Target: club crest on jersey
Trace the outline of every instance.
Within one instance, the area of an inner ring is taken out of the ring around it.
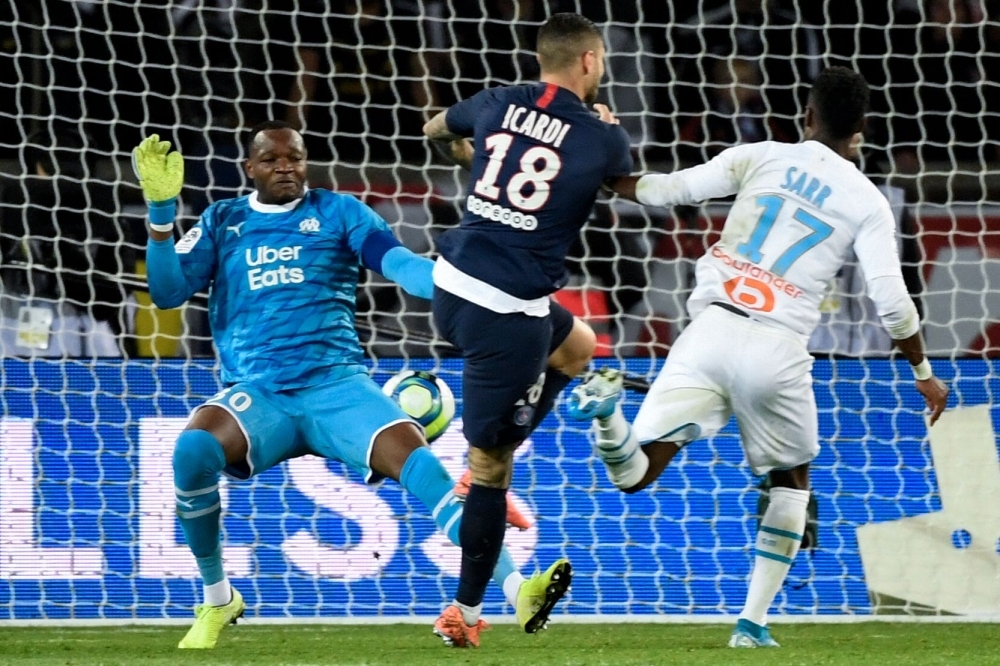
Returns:
[[[303,233],[312,233],[320,231],[320,223],[318,219],[313,217],[309,217],[301,221],[299,225],[299,231]]]

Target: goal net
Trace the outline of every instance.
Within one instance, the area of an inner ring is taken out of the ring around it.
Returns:
[[[895,358],[850,261],[823,301],[823,321],[812,340],[822,451],[814,466],[815,538],[797,559],[773,610],[784,615],[985,614],[1000,610],[1000,465],[997,458],[997,355],[1000,350],[1000,211],[996,178],[1000,140],[1000,23],[983,0],[613,2],[609,0],[360,0],[344,2],[253,0],[54,1],[0,6],[0,351],[0,620],[189,618],[202,593],[174,513],[170,451],[189,411],[219,390],[203,298],[168,313],[154,309],[144,289],[145,209],[129,165],[129,152],[143,135],[156,132],[180,146],[188,166],[180,226],[187,229],[210,202],[248,192],[241,165],[247,128],[265,119],[285,119],[302,129],[311,158],[310,185],[354,193],[386,219],[409,248],[432,255],[438,234],[459,222],[466,176],[427,146],[419,131],[428,114],[491,85],[531,81],[538,73],[532,49],[540,22],[555,11],[580,11],[602,26],[609,54],[603,96],[631,137],[637,169],[667,171],[704,161],[731,144],[764,140],[797,141],[808,86],[825,65],[846,64],[865,74],[874,94],[861,165],[893,204],[908,287],[919,304],[936,373],[952,382],[954,412],[929,436],[907,364]],[[745,463],[735,425],[686,448],[653,490],[627,497],[610,486],[582,428],[559,407],[518,452],[511,499],[535,524],[507,534],[507,544],[526,573],[567,555],[579,574],[557,614],[658,617],[733,615],[743,603],[763,491]],[[425,510],[393,484],[367,486],[337,463],[302,457],[245,482],[224,485],[226,567],[248,601],[248,614],[264,618],[410,618],[436,615],[454,591],[460,553],[438,533]],[[695,261],[715,241],[727,211],[725,202],[666,210],[601,199],[569,262],[571,281],[556,297],[598,332],[600,362],[651,380],[684,326]],[[428,305],[369,273],[358,292],[357,324],[378,382],[403,367],[434,370],[460,394],[461,363],[431,328]],[[459,419],[433,447],[456,477],[463,470],[465,445]],[[510,614],[498,589],[489,590],[486,614]],[[629,391],[626,414],[634,417],[642,395]]]

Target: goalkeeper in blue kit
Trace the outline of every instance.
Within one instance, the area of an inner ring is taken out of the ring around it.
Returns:
[[[385,221],[354,197],[305,186],[306,154],[301,135],[286,123],[266,122],[253,130],[245,169],[256,190],[250,195],[218,202],[209,207],[195,226],[175,244],[173,238],[176,199],[183,185],[183,158],[155,135],[146,138],[133,152],[133,163],[149,207],[150,237],[146,251],[150,297],[159,308],[175,308],[197,293],[210,287],[209,314],[225,389],[195,410],[176,443],[173,460],[177,512],[186,541],[195,556],[204,586],[204,604],[196,608],[196,621],[178,647],[213,649],[223,628],[244,614],[244,599],[225,577],[220,539],[220,473],[241,481],[294,457],[311,454],[343,462],[370,482],[393,478],[428,507],[438,525],[457,545],[462,506],[453,493],[453,480],[427,446],[421,429],[369,377],[354,324],[355,299],[360,265],[397,282],[409,294],[428,299],[433,295],[432,262],[409,251],[394,237]],[[493,574],[528,632],[543,624],[551,607],[546,598],[550,570],[525,580],[506,550]]]

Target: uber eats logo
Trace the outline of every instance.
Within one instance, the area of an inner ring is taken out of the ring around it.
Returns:
[[[300,267],[288,267],[283,264],[270,269],[271,265],[279,262],[298,261],[302,246],[297,246],[274,248],[262,246],[245,250],[246,265],[257,268],[250,269],[247,274],[250,290],[256,290],[281,284],[291,284],[302,283],[305,279],[303,271]]]

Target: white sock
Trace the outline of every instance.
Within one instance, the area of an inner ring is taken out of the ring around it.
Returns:
[[[757,536],[755,562],[744,608],[739,617],[765,627],[767,620],[767,612],[780,589],[799,549],[807,518],[807,509],[810,496],[809,491],[778,487],[770,489],[770,501]]]
[[[480,617],[483,604],[481,603],[475,606],[468,606],[453,600],[452,604],[458,608],[459,608],[462,613],[465,624],[470,627],[476,625]]]
[[[203,585],[204,599],[206,604],[213,606],[222,606],[228,604],[232,601],[232,591],[228,578],[224,578],[220,581],[210,585]]]
[[[502,587],[505,597],[510,605],[516,608],[517,597],[520,586],[525,582],[525,578],[520,572],[516,571],[507,576],[503,582]]]
[[[606,466],[609,479],[617,488],[628,489],[638,484],[647,472],[649,465],[648,458],[641,448],[622,412],[621,404],[619,403],[610,417],[595,420],[594,425],[596,438],[595,450]]]

